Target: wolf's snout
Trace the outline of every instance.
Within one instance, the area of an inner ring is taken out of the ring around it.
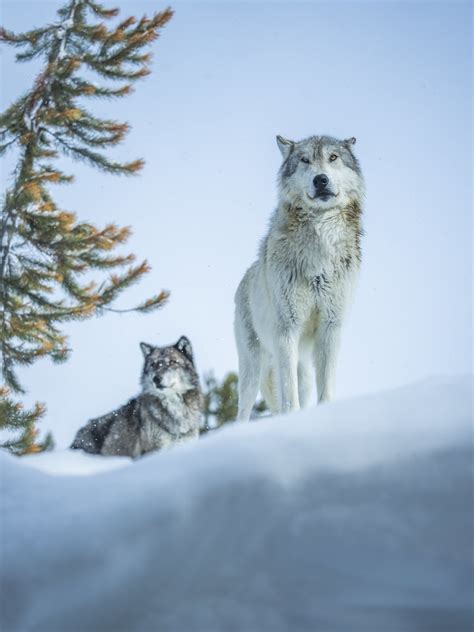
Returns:
[[[153,381],[156,387],[158,388],[162,388],[163,386],[160,376],[155,376],[154,378],[153,376]]]
[[[324,174],[319,174],[314,177],[313,182],[314,185],[316,189],[320,189],[324,188],[328,185],[329,181],[329,178]]]

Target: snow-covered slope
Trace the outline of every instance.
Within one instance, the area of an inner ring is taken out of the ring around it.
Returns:
[[[150,456],[113,471],[91,474],[90,464],[80,471],[90,476],[65,476],[67,457],[60,455],[55,469],[53,454],[27,461],[1,454],[3,627],[7,631],[78,632],[93,631],[260,632],[274,631],[409,632],[468,632],[472,625],[471,388],[471,378],[434,380],[379,395],[338,402],[281,418],[227,428],[194,443]],[[47,468],[57,475],[37,471],[41,458],[50,459]]]
[[[113,470],[124,467],[132,463],[132,459],[121,457],[112,457],[104,458],[99,455],[94,455],[86,453],[81,450],[74,450],[67,449],[29,455],[22,458],[21,463],[22,463],[49,474],[77,476],[75,475],[85,476]]]

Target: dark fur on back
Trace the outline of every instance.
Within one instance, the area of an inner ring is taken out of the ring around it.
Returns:
[[[137,398],[132,398],[128,403],[117,410],[113,412],[92,420],[85,426],[79,430],[71,446],[72,449],[82,449],[93,454],[101,454],[106,439],[110,434],[111,429],[114,423],[119,419],[126,420],[125,428],[127,435],[130,433],[136,434],[139,428],[139,403]],[[116,450],[116,455],[124,455],[117,441]],[[125,446],[125,455],[127,455],[127,450]],[[122,436],[122,444],[125,437]]]

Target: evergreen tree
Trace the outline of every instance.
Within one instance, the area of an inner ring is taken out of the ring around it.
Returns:
[[[38,441],[38,430],[36,426],[38,419],[44,415],[45,409],[44,405],[37,403],[32,410],[24,410],[22,404],[12,400],[8,389],[3,386],[0,390],[0,429],[21,430],[20,436],[15,437],[2,443],[2,448],[7,448],[15,454],[21,455],[29,453],[33,453],[52,449],[54,445],[52,436],[49,432],[41,442]]]
[[[143,161],[119,162],[108,158],[105,150],[118,144],[128,132],[128,124],[94,116],[86,107],[85,101],[101,98],[114,99],[130,94],[133,83],[149,74],[150,53],[146,51],[172,16],[171,9],[137,20],[131,17],[115,25],[106,22],[118,14],[118,9],[108,9],[92,0],[71,0],[58,11],[58,22],[17,35],[0,27],[0,41],[20,48],[15,58],[21,62],[40,57],[45,62],[31,89],[0,115],[0,155],[13,148],[17,148],[18,158],[11,185],[4,195],[0,221],[0,342],[1,370],[6,385],[12,393],[24,393],[17,374],[17,367],[31,365],[36,359],[46,356],[59,363],[68,357],[67,341],[61,330],[62,323],[74,319],[85,319],[108,309],[116,311],[111,305],[120,293],[141,278],[149,269],[147,261],[133,265],[134,255],[117,255],[112,252],[127,240],[131,230],[111,224],[98,228],[90,223],[78,221],[74,213],[58,208],[52,196],[51,185],[70,182],[73,178],[58,169],[57,162],[64,155],[81,160],[105,172],[126,175],[136,174],[143,167]],[[23,411],[3,387],[0,396],[0,428],[24,431],[18,440],[5,444],[16,452],[29,451],[35,444],[34,422],[44,411],[40,404],[30,411]],[[161,306],[167,298],[167,292],[160,292],[133,309],[146,313]],[[91,280],[91,272],[101,275],[98,279]]]
[[[205,386],[204,391],[204,425],[203,432],[219,427],[225,423],[236,420],[238,409],[238,375],[232,371],[226,374],[221,383],[218,382],[213,373],[208,373],[204,379]],[[268,410],[263,400],[259,400],[253,407],[252,416],[253,418],[260,416]]]

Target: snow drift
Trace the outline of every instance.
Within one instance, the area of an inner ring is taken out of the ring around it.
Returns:
[[[94,463],[85,456],[82,470],[77,456],[68,477],[65,455],[58,456],[60,467],[54,468],[54,454],[27,460],[1,454],[3,629],[10,631],[78,632],[106,630],[200,632],[332,631],[351,632],[469,631],[472,627],[472,598],[471,415],[471,379],[436,379],[379,395],[333,403],[284,417],[228,427],[194,443],[149,456],[120,469],[92,474]],[[35,470],[44,458],[54,475]]]

